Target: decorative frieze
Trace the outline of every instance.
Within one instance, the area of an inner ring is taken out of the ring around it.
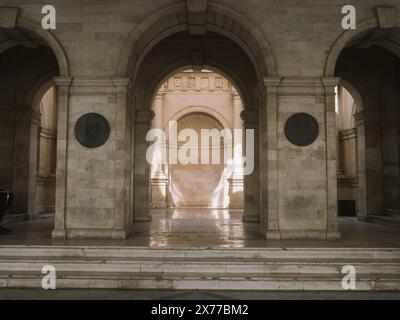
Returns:
[[[211,72],[207,73],[203,73],[200,78],[197,72],[183,72],[178,74],[177,74],[165,83],[161,87],[159,91],[168,92],[179,91],[180,95],[183,92],[191,93],[196,92],[203,92],[207,93],[212,92],[220,92],[236,94],[237,92],[234,86],[227,80],[220,76],[216,73]]]

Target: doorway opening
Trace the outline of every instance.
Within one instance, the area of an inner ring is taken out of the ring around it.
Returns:
[[[34,219],[44,214],[53,216],[55,211],[55,186],[57,128],[56,91],[52,77],[60,75],[60,67],[58,58],[55,52],[46,40],[32,31],[24,28],[16,27],[12,29],[1,29],[0,34],[5,44],[0,51],[0,98],[2,102],[0,109],[0,148],[2,152],[0,164],[0,188],[12,193],[13,199],[11,206],[8,210],[2,223],[7,224],[23,220]]]
[[[360,220],[376,221],[389,220],[393,222],[400,222],[400,149],[399,130],[400,124],[398,115],[399,105],[399,95],[398,95],[400,68],[398,28],[389,29],[371,28],[354,37],[342,50],[336,63],[336,75],[342,79],[338,91],[338,179],[338,200],[356,200],[357,216]]]
[[[165,131],[166,140],[164,145],[158,144],[153,156],[151,166],[151,207],[155,209],[166,208],[175,209],[179,208],[192,209],[214,209],[229,209],[242,212],[244,207],[244,184],[242,156],[242,135],[235,141],[236,133],[243,133],[243,121],[241,117],[243,106],[239,93],[231,82],[222,75],[214,71],[208,70],[195,71],[191,69],[175,73],[164,82],[158,90],[153,100],[152,109],[154,113],[154,118],[151,125],[152,129]]]

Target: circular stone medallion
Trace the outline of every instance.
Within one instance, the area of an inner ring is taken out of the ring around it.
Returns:
[[[296,113],[289,118],[286,123],[284,129],[286,138],[294,145],[302,147],[310,145],[317,139],[319,132],[319,127],[318,123],[314,117],[309,114],[305,113]]]
[[[97,113],[87,113],[79,118],[75,126],[75,136],[79,143],[85,147],[90,148],[96,148],[101,146],[105,144],[109,137],[110,133],[110,127],[108,121],[101,115]]]

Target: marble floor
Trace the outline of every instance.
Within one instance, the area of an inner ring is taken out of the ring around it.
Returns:
[[[219,210],[191,208],[183,209],[157,210],[153,212],[153,218],[151,222],[135,224],[133,233],[128,240],[52,240],[51,235],[54,219],[49,217],[8,224],[7,228],[11,229],[12,234],[0,236],[0,245],[87,245],[157,247],[211,248],[276,247],[400,247],[400,225],[385,223],[380,224],[365,222],[361,222],[354,218],[339,218],[339,229],[342,235],[342,239],[333,241],[313,240],[288,240],[280,241],[266,240],[258,233],[259,225],[255,223],[243,223],[241,218],[243,214],[239,211]]]

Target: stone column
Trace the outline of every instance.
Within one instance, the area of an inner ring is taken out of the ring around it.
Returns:
[[[260,194],[260,184],[259,151],[259,122],[258,115],[257,111],[243,111],[241,114],[244,124],[245,130],[250,129],[254,130],[254,155],[246,154],[246,157],[254,156],[254,170],[252,174],[244,176],[244,210],[243,221],[248,222],[258,222],[260,218],[259,204]],[[246,147],[246,143],[244,140],[243,148],[247,149]]]
[[[17,110],[15,122],[16,122],[15,129],[14,149],[13,186],[12,190],[14,194],[14,198],[13,213],[26,214],[33,216],[36,214],[35,209],[35,190],[36,180],[38,129],[39,131],[40,115],[37,111],[27,109],[25,110]]]
[[[229,207],[231,209],[244,209],[243,200],[244,202],[243,195],[244,182],[243,179],[243,153],[242,147],[244,135],[242,133],[242,141],[235,141],[235,135],[233,133],[233,157],[232,176],[228,179],[229,185],[229,200],[230,198]],[[237,92],[233,94],[233,124],[234,130],[243,130],[243,121],[240,116],[243,109],[242,100]]]
[[[128,91],[130,83],[128,78],[112,78],[113,86],[113,92],[116,96],[115,133],[116,156],[115,163],[115,193],[114,200],[115,204],[114,215],[114,229],[112,233],[112,238],[126,239],[131,231],[132,225],[131,213],[132,211],[130,195],[130,180],[131,166],[130,167],[131,143],[131,115],[132,109],[128,102]]]
[[[366,174],[367,206],[367,210],[366,215],[380,215],[383,211],[383,175],[382,138],[382,129],[381,112],[378,110],[366,110],[364,113],[364,118],[365,134],[366,138],[365,143]]]
[[[95,77],[91,78],[80,78],[76,77],[69,87],[68,79],[55,79],[58,90],[58,160],[56,184],[56,222],[52,237],[59,238],[89,238],[112,239],[125,239],[133,222],[130,216],[130,165],[131,129],[129,113],[130,108],[127,104],[128,86],[128,79]],[[110,127],[110,134],[107,140],[101,145],[94,148],[87,147],[81,144],[75,135],[75,127],[78,120],[87,113],[97,113],[106,119]]]
[[[278,140],[277,132],[278,120],[278,90],[281,83],[281,78],[277,77],[264,77],[265,97],[265,101],[261,107],[261,146],[262,149],[261,154],[261,223],[260,222],[261,233],[268,239],[280,239],[279,222],[278,191]]]
[[[267,219],[260,225],[265,229],[267,239],[329,239],[338,238],[336,201],[337,197],[336,179],[336,141],[335,100],[334,89],[338,79],[310,77],[288,77],[282,79],[278,89],[279,79],[265,79],[267,94],[265,111],[267,115],[262,115],[262,175],[261,179],[262,193],[262,208],[268,207]],[[310,143],[304,146],[293,143],[286,136],[285,127],[289,118],[298,113],[305,113],[314,118],[318,125],[318,133]]]
[[[398,135],[399,133],[399,119],[400,111],[394,109],[396,106],[396,102],[394,101],[386,107],[382,106],[385,109],[380,111],[382,124],[382,168],[383,190],[383,209],[400,209],[400,155]]]
[[[331,77],[325,77],[321,79],[325,89],[325,112],[326,156],[327,197],[327,225],[326,238],[327,240],[340,238],[340,233],[338,232],[337,219],[338,214],[337,201],[337,163],[338,159],[336,159],[337,151],[337,134],[335,102],[336,88],[339,82],[339,78]]]
[[[58,114],[57,129],[57,149],[56,184],[55,209],[56,210],[55,217],[55,226],[51,236],[54,238],[66,238],[66,212],[67,190],[67,166],[68,144],[69,100],[69,91],[72,78],[64,77],[54,78],[57,92],[57,110]]]
[[[151,208],[167,208],[167,193],[168,179],[165,174],[164,164],[166,159],[163,159],[163,153],[161,148],[154,150],[154,157],[153,162],[151,166]],[[153,124],[153,128],[158,129],[163,129],[163,123],[162,125],[163,115],[163,105],[164,93],[159,93],[154,97],[153,107],[154,115]]]
[[[357,139],[358,143],[357,146],[358,152],[357,156],[358,162],[357,166],[358,172],[358,181],[357,204],[357,215],[360,220],[365,220],[368,211],[367,208],[367,202],[366,169],[365,137],[365,131],[364,112],[360,112],[355,115],[355,123],[357,130]]]
[[[146,154],[149,144],[146,140],[146,136],[150,128],[151,122],[154,117],[154,112],[145,110],[137,110],[135,115],[134,154],[134,221],[151,221],[150,206],[150,199],[149,195],[150,191],[150,165],[146,159]]]

